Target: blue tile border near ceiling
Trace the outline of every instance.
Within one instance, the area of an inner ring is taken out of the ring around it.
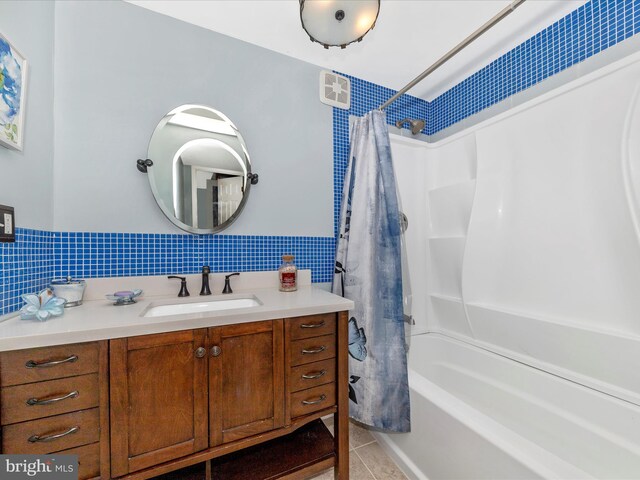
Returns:
[[[210,265],[213,272],[252,271],[276,270],[281,262],[281,255],[287,253],[295,254],[297,267],[312,270],[312,282],[328,282],[332,280],[335,239],[330,237],[258,236],[165,234],[53,232],[17,228],[15,243],[0,244],[0,314],[12,313],[22,305],[21,294],[36,292],[46,287],[52,278],[70,275],[79,278],[181,274],[198,273],[203,265]]]
[[[591,0],[511,50],[433,100],[429,102],[427,134],[431,135],[540,82],[640,32],[640,0]]]
[[[22,305],[20,294],[35,292],[45,287],[51,278],[69,274],[85,278],[110,276],[159,275],[178,273],[197,273],[202,265],[209,264],[215,272],[272,270],[277,269],[282,253],[294,253],[298,267],[311,269],[313,282],[327,282],[332,280],[335,239],[331,237],[302,237],[158,234],[94,233],[51,232],[17,228],[15,243],[0,244],[0,315],[15,311]],[[430,102],[406,94],[386,110],[387,122],[392,125],[398,120],[407,117],[426,119],[425,134],[433,134],[545,79],[631,36],[640,32],[640,0],[592,0],[513,49]],[[396,91],[350,76],[352,84],[352,105],[350,110],[333,109],[334,181],[334,232],[337,232],[344,174],[347,166],[349,146],[349,115],[360,116],[384,103]]]

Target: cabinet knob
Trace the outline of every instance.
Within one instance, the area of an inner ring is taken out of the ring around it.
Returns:
[[[196,350],[195,355],[198,358],[203,358],[206,354],[206,350],[204,347],[200,347]]]
[[[221,348],[218,346],[213,346],[211,349],[211,355],[215,357],[219,356],[221,353]]]

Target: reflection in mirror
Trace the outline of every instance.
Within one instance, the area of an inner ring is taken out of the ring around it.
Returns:
[[[148,170],[150,183],[158,205],[171,221],[182,229],[195,233],[211,233],[222,230],[232,223],[240,213],[247,199],[252,177],[249,157],[243,138],[235,126],[224,114],[208,107],[193,105],[184,105],[169,112],[156,127],[150,142],[148,156],[154,163]]]

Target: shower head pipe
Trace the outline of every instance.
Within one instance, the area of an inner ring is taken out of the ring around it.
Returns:
[[[411,127],[411,131],[413,135],[419,134],[424,128],[426,124],[425,120],[417,119],[405,118],[405,119],[397,121],[396,124],[397,128],[402,128],[404,124],[409,123]]]

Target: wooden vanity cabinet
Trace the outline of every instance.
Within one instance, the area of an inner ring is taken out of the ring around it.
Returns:
[[[284,425],[284,364],[282,320],[274,320],[119,339],[111,341],[111,412],[112,476],[118,477],[198,452],[207,448],[276,429]]]
[[[284,425],[284,367],[283,320],[275,320],[224,326],[209,329],[210,354],[209,359],[209,405],[210,445],[215,446],[279,428]]]
[[[301,479],[335,465],[338,479],[348,480],[347,315],[342,312],[301,317],[261,321],[93,342],[0,353],[0,417],[2,453],[54,453],[79,455],[79,479],[109,479],[144,480],[205,461],[217,479],[266,478]],[[318,419],[334,413],[335,440]]]
[[[208,447],[208,413],[206,329],[199,329],[110,340],[111,416],[111,464],[113,477],[118,477],[203,450]]]
[[[109,416],[108,341],[101,341],[4,352],[0,353],[0,394],[1,454],[69,454],[78,455],[78,476],[80,480],[110,478],[109,429]]]

